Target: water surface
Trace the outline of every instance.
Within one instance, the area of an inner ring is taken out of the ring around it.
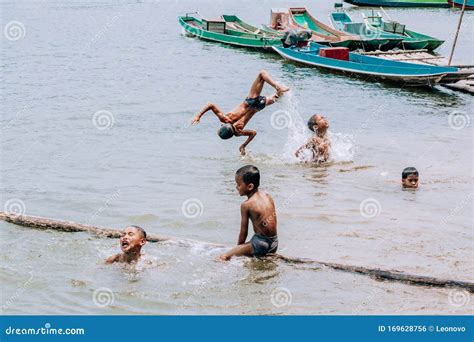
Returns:
[[[414,89],[366,81],[295,65],[272,54],[209,43],[183,36],[176,16],[198,9],[206,17],[232,12],[255,24],[268,22],[271,7],[306,6],[326,23],[333,2],[288,1],[240,2],[203,0],[190,2],[2,2],[2,27],[13,20],[23,23],[27,35],[13,42],[2,37],[1,206],[18,202],[27,214],[113,227],[140,224],[152,233],[232,245],[238,240],[240,201],[233,182],[236,168],[253,163],[261,169],[263,189],[272,195],[277,205],[281,254],[324,261],[400,270],[417,274],[474,281],[472,213],[473,125],[453,130],[448,119],[456,110],[465,118],[472,118],[472,96],[441,89]],[[138,270],[102,264],[104,258],[119,251],[118,241],[92,238],[86,235],[30,230],[1,222],[0,274],[2,312],[18,314],[90,314],[460,314],[472,312],[472,301],[463,293],[373,280],[367,277],[318,268],[298,267],[277,261],[236,259],[224,265],[213,260],[224,250],[197,244],[191,249],[170,243],[147,245],[144,251],[158,260],[156,266]],[[224,110],[231,110],[247,95],[248,87],[262,68],[293,90],[282,102],[257,114],[248,126],[259,132],[244,158],[237,154],[241,139],[220,141],[216,135],[218,123],[210,112],[197,127],[189,127],[189,120],[208,101],[214,101]],[[413,29],[447,40],[438,52],[448,55],[460,12],[446,9],[387,9],[388,14]],[[302,165],[293,160],[292,151],[305,140],[304,121],[317,111],[329,117],[333,160],[325,166]],[[473,64],[473,13],[466,13],[454,60],[458,64]],[[417,166],[422,183],[418,192],[400,191],[400,171],[407,166]],[[276,111],[289,113],[291,125],[277,130],[270,121]],[[198,204],[197,216],[182,213],[183,202],[194,198]],[[375,203],[376,217],[362,216],[360,207],[362,203]],[[109,306],[97,305],[97,293],[109,295],[114,294]],[[93,122],[94,112],[111,112],[110,121]],[[351,8],[351,16],[360,20],[360,10]]]

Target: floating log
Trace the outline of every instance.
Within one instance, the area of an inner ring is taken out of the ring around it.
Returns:
[[[377,279],[401,282],[414,285],[441,287],[456,287],[464,289],[474,293],[474,283],[470,282],[446,279],[426,276],[414,275],[399,271],[393,270],[384,270],[376,268],[371,268],[333,263],[315,261],[308,259],[287,258],[277,254],[277,257],[289,263],[298,264],[309,264],[322,265],[336,270],[367,275]]]
[[[65,232],[85,232],[101,238],[120,238],[122,230],[118,229],[90,225],[77,223],[69,221],[45,218],[36,216],[22,215],[11,213],[0,212],[0,220],[2,220],[17,225],[25,227],[43,230],[51,229],[53,230]],[[189,245],[204,244],[217,247],[225,247],[225,245],[216,244],[189,239],[182,239],[175,237],[171,237],[147,233],[147,241],[152,243],[168,241],[172,241],[184,245]]]
[[[295,264],[314,265],[318,267],[327,267],[336,270],[370,276],[375,279],[401,282],[406,284],[437,287],[454,287],[464,289],[474,294],[474,283],[465,281],[453,280],[426,276],[414,275],[399,271],[393,270],[387,270],[334,263],[324,262],[301,258],[291,258],[276,254],[271,257],[279,259],[289,264]],[[31,228],[44,230],[49,229],[65,232],[85,232],[98,237],[109,238],[120,238],[121,230],[117,229],[81,224],[69,221],[50,219],[48,218],[10,213],[0,212],[0,219],[13,224]],[[147,234],[147,241],[157,243],[168,241],[172,241],[185,246],[194,246],[197,244],[203,244],[214,247],[225,247],[225,245],[218,244],[188,239],[151,234]]]

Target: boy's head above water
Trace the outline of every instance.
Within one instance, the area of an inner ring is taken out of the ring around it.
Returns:
[[[234,128],[231,123],[225,123],[227,124],[223,124],[218,130],[218,134],[221,139],[226,140],[234,136],[235,133]]]
[[[238,191],[240,196],[247,196],[252,193],[257,191],[260,183],[260,174],[258,168],[252,165],[247,165],[237,170],[235,177],[236,184],[236,188]]]
[[[146,233],[144,229],[138,226],[128,226],[122,233],[120,240],[120,244],[122,252],[126,253],[140,253],[142,247],[146,242]]]
[[[405,188],[410,188],[414,189],[418,188],[419,177],[419,173],[415,167],[406,167],[402,172],[402,187]]]
[[[308,128],[312,131],[316,133],[317,132],[323,132],[327,130],[329,126],[327,119],[322,115],[320,114],[316,114],[312,116],[311,116],[308,121]]]

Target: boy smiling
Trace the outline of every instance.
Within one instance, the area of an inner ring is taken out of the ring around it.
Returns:
[[[139,261],[142,256],[141,251],[146,242],[146,233],[144,229],[138,226],[128,226],[122,233],[120,240],[120,246],[123,253],[116,254],[106,259],[105,264],[111,264],[116,262],[123,263],[135,263]]]

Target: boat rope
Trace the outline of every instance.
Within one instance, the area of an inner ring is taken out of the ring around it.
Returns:
[[[474,283],[472,282],[439,278],[426,276],[415,275],[400,271],[341,264],[335,263],[318,261],[302,258],[287,257],[275,254],[268,257],[278,259],[290,265],[303,265],[314,266],[315,269],[330,268],[335,270],[365,275],[380,280],[400,282],[412,285],[438,287],[446,287],[459,288],[474,293]],[[0,220],[24,227],[43,230],[54,230],[64,232],[83,232],[91,234],[98,237],[107,238],[119,238],[121,235],[121,230],[117,229],[82,224],[69,221],[52,219],[41,217],[25,215],[20,215],[13,213],[0,212]],[[147,234],[147,241],[154,243],[162,243],[168,241],[172,242],[184,247],[192,247],[198,245],[206,245],[212,248],[222,248],[227,246],[219,244],[188,239],[151,234]]]
[[[454,54],[455,48],[457,42],[458,36],[461,26],[464,14],[467,1],[468,0],[464,0],[463,3],[462,9],[461,10],[461,14],[459,19],[457,28],[454,40],[448,63],[448,66],[450,66]]]

